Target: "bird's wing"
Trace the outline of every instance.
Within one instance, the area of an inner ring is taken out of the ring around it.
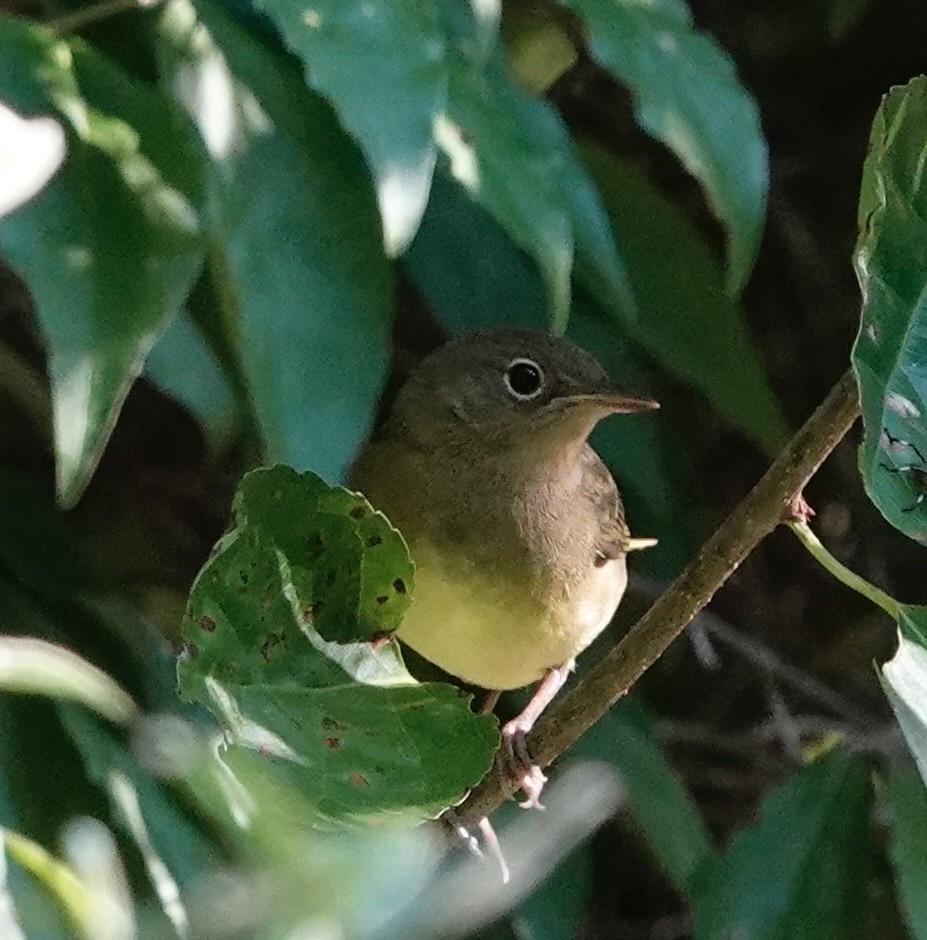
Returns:
[[[600,527],[597,539],[596,550],[597,557],[603,561],[618,558],[626,552],[630,535],[624,516],[624,509],[615,482],[607,468],[595,452],[589,447],[586,457],[586,465],[584,469],[584,485],[587,493],[593,504],[595,513],[600,521]]]

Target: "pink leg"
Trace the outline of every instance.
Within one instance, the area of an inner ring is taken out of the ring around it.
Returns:
[[[547,779],[539,767],[532,760],[526,745],[526,738],[538,718],[563,686],[575,664],[571,661],[562,666],[553,668],[548,671],[521,713],[502,727],[502,741],[501,764],[504,775],[521,789],[528,798],[520,804],[524,808],[544,809],[539,798]]]

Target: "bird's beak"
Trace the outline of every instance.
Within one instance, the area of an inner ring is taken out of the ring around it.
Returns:
[[[551,404],[556,410],[565,410],[579,406],[600,410],[604,414],[628,414],[657,409],[660,407],[659,403],[650,399],[639,399],[612,392],[602,392],[604,393],[582,394],[572,395],[554,400]]]

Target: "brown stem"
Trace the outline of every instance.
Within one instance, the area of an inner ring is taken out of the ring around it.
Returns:
[[[528,740],[529,750],[543,768],[550,764],[607,711],[659,657],[706,604],[754,547],[786,518],[806,483],[851,427],[859,413],[856,385],[852,371],[848,371],[771,465],[768,471],[704,546],[689,565],[637,623],[570,692],[552,704],[539,721]],[[471,794],[455,814],[461,824],[468,825],[493,811],[507,795],[496,774],[490,774]]]

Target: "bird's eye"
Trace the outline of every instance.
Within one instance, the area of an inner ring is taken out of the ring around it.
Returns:
[[[530,359],[516,359],[509,365],[504,374],[504,380],[507,388],[512,395],[523,401],[530,400],[538,396],[543,388],[544,380],[544,374],[539,365]]]

